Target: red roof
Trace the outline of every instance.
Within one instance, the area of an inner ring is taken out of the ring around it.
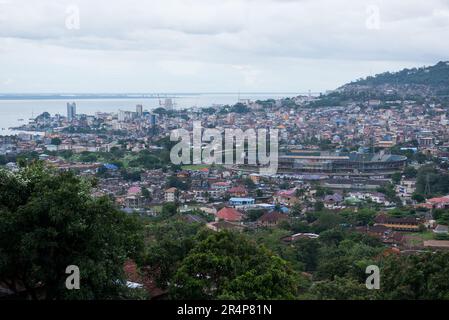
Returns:
[[[133,260],[127,260],[124,265],[123,269],[127,280],[133,282],[138,283],[143,285],[145,289],[150,295],[150,299],[154,299],[162,296],[168,292],[159,288],[156,284],[155,280],[150,277],[149,275],[144,272],[140,273],[136,264]]]
[[[449,203],[449,196],[444,196],[446,197],[433,198],[428,200],[429,203],[436,204],[444,204]]]
[[[217,216],[219,219],[227,221],[241,221],[242,219],[242,214],[237,210],[233,208],[228,208],[226,207],[217,212]]]
[[[227,191],[230,193],[247,193],[247,190],[242,186],[238,186],[234,187]]]
[[[282,220],[284,220],[288,219],[288,215],[277,212],[271,212],[265,214],[259,218],[259,221],[263,223],[276,223]]]
[[[291,197],[295,196],[296,190],[297,189],[292,189],[290,190],[282,190],[277,192],[277,195],[281,197]]]
[[[141,188],[137,186],[132,186],[134,187],[130,187],[128,190],[128,194],[131,195],[136,195],[141,193]]]

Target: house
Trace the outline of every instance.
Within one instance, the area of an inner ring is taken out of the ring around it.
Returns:
[[[230,222],[238,222],[242,220],[243,218],[243,214],[234,208],[225,207],[223,208],[217,212],[216,218],[219,220],[222,220]]]
[[[218,182],[212,183],[211,188],[211,189],[219,191],[225,192],[231,188],[231,182],[227,181],[226,182],[220,181]]]
[[[253,198],[232,198],[229,200],[229,204],[232,206],[237,207],[244,207],[251,206],[255,204],[255,199]]]
[[[388,227],[384,225],[375,225],[373,226],[368,226],[360,227],[356,228],[356,231],[367,234],[373,237],[377,238],[386,244],[397,245],[402,243],[404,239],[402,232],[393,231],[393,229]]]
[[[205,226],[210,229],[217,232],[225,230],[240,231],[241,231],[245,228],[243,226],[239,224],[226,221],[217,221],[208,224]]]
[[[195,223],[204,224],[208,222],[202,217],[194,214],[193,214],[186,214],[188,215],[184,215],[182,219],[188,223]]]
[[[397,231],[418,231],[421,224],[421,220],[417,218],[411,217],[391,217],[385,214],[380,214],[374,218],[375,226],[379,225],[387,227]]]
[[[424,241],[424,247],[428,248],[437,249],[449,249],[449,241],[445,240],[426,240],[428,241]]]
[[[341,204],[343,203],[343,196],[338,193],[335,193],[331,195],[326,195],[324,199],[324,203],[326,208],[331,209],[337,209],[341,208]]]
[[[293,235],[281,238],[282,241],[288,243],[294,242],[300,239],[315,239],[319,238],[319,235],[314,233],[298,233]]]
[[[403,179],[400,184],[396,186],[396,191],[398,194],[400,198],[410,199],[415,191],[416,191],[416,181],[414,180],[407,180]]]
[[[366,233],[369,235],[379,238],[383,238],[387,236],[391,233],[392,233],[392,229],[384,225],[375,225],[373,226],[366,226]]]
[[[190,176],[189,172],[187,171],[181,171],[177,173],[177,177],[182,179],[187,178]]]
[[[296,198],[296,189],[293,189],[289,190],[282,190],[276,193],[274,197],[275,202],[283,205],[287,205],[291,206],[300,201],[297,196]]]
[[[176,188],[173,187],[166,190],[165,191],[165,202],[175,202],[177,199],[177,188]]]
[[[142,191],[140,187],[136,186],[132,186],[134,187],[130,187],[127,192],[129,196],[133,196],[140,195]]]
[[[113,171],[117,171],[119,169],[117,165],[112,164],[108,163],[106,163],[102,166],[107,170]]]
[[[134,209],[136,208],[140,208],[144,207],[147,203],[146,199],[142,196],[136,195],[130,195],[125,198],[124,203],[125,207]]]
[[[449,232],[449,227],[445,225],[437,225],[433,231],[434,233],[439,234],[448,234]]]
[[[261,176],[257,174],[250,174],[249,177],[252,182],[257,185],[258,183],[259,185],[260,181]]]
[[[155,280],[151,276],[151,272],[144,272],[150,270],[139,270],[136,263],[132,260],[127,260],[124,265],[123,268],[124,273],[127,280],[127,286],[132,289],[139,288],[143,288],[149,295],[151,300],[156,300],[161,299],[167,296],[168,291],[158,287]]]
[[[370,193],[354,192],[350,192],[349,195],[350,198],[354,198],[363,201],[367,201],[369,200],[376,203],[386,205],[384,206],[388,206],[392,203],[386,200],[385,195],[381,193]]]
[[[259,226],[270,227],[278,225],[280,222],[288,220],[289,218],[287,215],[279,212],[273,211],[274,212],[269,212],[263,215],[259,218],[257,222]]]
[[[248,196],[248,192],[245,187],[241,186],[237,186],[228,190],[229,195],[232,197],[246,197]]]
[[[217,199],[221,198],[223,193],[221,190],[209,189],[198,189],[193,191],[194,193],[194,199],[199,202],[206,203],[208,202],[210,198]]]
[[[446,195],[448,196],[432,198],[427,201],[428,204],[431,204],[433,208],[438,209],[444,209],[449,208],[449,195]]]

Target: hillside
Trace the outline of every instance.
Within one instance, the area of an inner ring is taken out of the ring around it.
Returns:
[[[405,96],[420,96],[424,97],[435,96],[449,96],[449,61],[447,62],[440,62],[433,66],[409,69],[404,69],[398,72],[387,72],[355,81],[345,85],[338,89],[339,92],[352,92],[359,93],[369,91],[371,92],[397,94]]]

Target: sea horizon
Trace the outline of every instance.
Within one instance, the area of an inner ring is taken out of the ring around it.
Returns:
[[[77,105],[77,113],[92,115],[96,112],[117,112],[120,110],[131,111],[135,110],[136,105],[142,104],[144,109],[150,111],[162,106],[163,108],[164,99],[173,99],[174,107],[176,109],[196,107],[200,108],[218,105],[234,104],[242,100],[249,100],[253,101],[271,99],[277,99],[301,95],[301,93],[286,92],[280,93],[261,92],[257,93],[239,92],[233,93],[169,93],[165,94],[159,93],[59,93],[22,93],[0,94],[0,136],[18,134],[17,130],[10,130],[10,128],[17,127],[27,123],[30,119],[35,117],[44,112],[48,112],[53,115],[58,114],[65,115],[67,111],[66,106],[66,102],[75,102]]]

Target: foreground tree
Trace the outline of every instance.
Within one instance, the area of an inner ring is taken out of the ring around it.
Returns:
[[[243,236],[232,232],[222,232],[216,233],[204,232],[199,235],[199,241],[182,262],[171,283],[170,290],[171,296],[176,299],[292,299],[296,297],[298,292],[298,276],[292,271],[287,262],[263,247],[258,246]]]
[[[407,256],[389,256],[382,260],[380,266],[382,271],[381,284],[381,288],[380,292],[383,299],[406,299],[415,300],[419,299],[430,300],[445,300],[449,299],[449,253],[445,252],[440,252],[430,253],[431,252]]]
[[[135,218],[118,211],[108,199],[90,197],[90,184],[71,173],[56,173],[46,169],[39,165],[33,165],[15,173],[0,170],[0,282],[6,284],[14,293],[26,290],[27,296],[33,299],[106,299],[123,297],[126,291],[123,270],[123,263],[128,257],[138,259],[143,246],[140,223]],[[65,272],[69,265],[78,266],[80,271],[80,290],[67,290],[65,283],[68,276]]]

